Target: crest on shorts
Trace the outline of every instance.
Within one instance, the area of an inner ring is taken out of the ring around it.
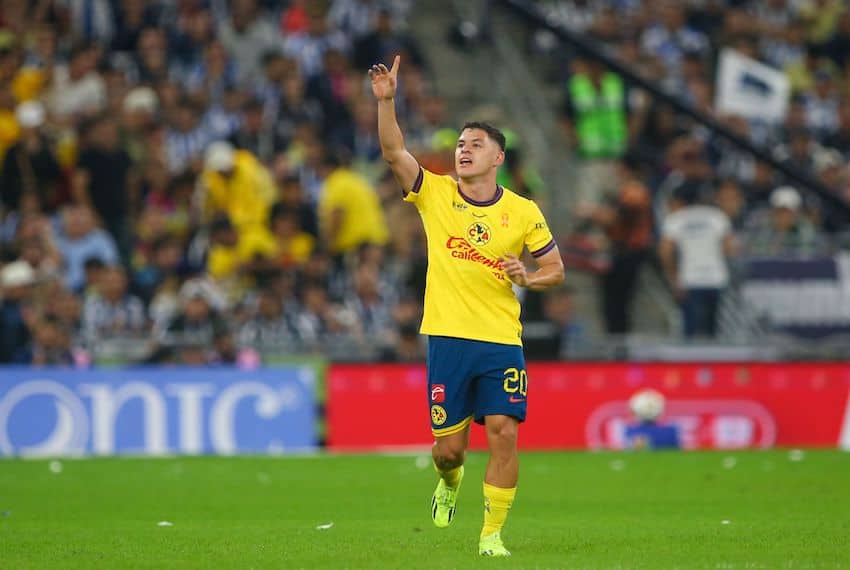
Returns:
[[[491,238],[491,230],[487,225],[481,222],[475,222],[467,229],[467,238],[472,244],[480,246],[488,243]]]
[[[442,406],[436,405],[432,405],[430,411],[433,424],[438,426],[444,424],[447,419],[447,415],[445,410]]]

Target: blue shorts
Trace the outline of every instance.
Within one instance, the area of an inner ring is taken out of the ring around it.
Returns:
[[[447,436],[462,431],[474,420],[478,423],[483,423],[486,415],[506,415],[514,417],[521,422],[525,420],[528,382],[522,346],[429,335],[427,364],[428,372],[428,393],[432,430],[435,437]]]

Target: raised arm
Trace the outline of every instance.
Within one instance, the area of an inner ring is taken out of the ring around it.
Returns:
[[[396,55],[392,64],[392,68],[388,70],[384,64],[373,65],[369,72],[372,84],[373,93],[378,101],[378,131],[383,157],[390,167],[396,179],[406,193],[410,191],[419,175],[420,167],[417,161],[405,148],[403,136],[396,117],[394,99],[397,87],[397,77],[400,60],[400,56]]]

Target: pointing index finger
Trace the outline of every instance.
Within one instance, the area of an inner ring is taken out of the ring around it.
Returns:
[[[394,58],[392,66],[390,70],[390,71],[394,76],[397,72],[399,67],[400,61],[400,55],[396,55]]]

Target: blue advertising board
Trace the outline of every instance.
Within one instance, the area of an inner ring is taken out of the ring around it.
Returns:
[[[312,450],[317,446],[314,367],[298,366],[246,371],[233,368],[153,368],[94,370],[77,370],[42,368],[0,368],[0,456],[61,456],[131,454],[142,455],[197,454],[262,454]]]

